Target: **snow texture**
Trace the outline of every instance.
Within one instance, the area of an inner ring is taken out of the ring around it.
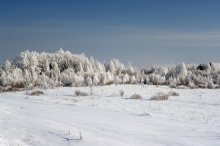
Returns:
[[[110,85],[108,86],[93,86],[93,94],[88,96],[75,96],[75,91],[81,91],[89,93],[92,87],[63,87],[52,89],[41,90],[45,93],[40,96],[32,96],[28,94],[29,91],[10,92],[0,93],[0,146],[68,146],[72,145],[83,146],[134,146],[144,146],[148,145],[155,146],[205,146],[209,145],[216,146],[220,145],[220,89],[172,89],[166,86],[140,85]],[[178,93],[180,96],[170,96],[168,100],[164,100],[160,101],[150,100],[151,97],[160,93],[168,94],[172,92]],[[142,99],[128,99],[135,94],[141,95]],[[123,97],[120,95],[123,90]]]

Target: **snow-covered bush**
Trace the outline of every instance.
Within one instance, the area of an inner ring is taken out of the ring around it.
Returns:
[[[84,92],[85,91],[76,90],[75,93],[76,96],[88,96],[88,93]]]
[[[120,97],[123,97],[124,93],[124,91],[122,90],[119,91]]]
[[[133,94],[129,99],[142,99],[142,96],[137,94]]]
[[[171,91],[167,94],[170,96],[179,96],[179,93],[178,93],[174,91]]]
[[[39,96],[44,94],[44,92],[40,90],[33,90],[35,91],[30,91],[32,92],[28,93],[28,95],[35,96]]]
[[[155,101],[162,100],[168,100],[169,96],[170,95],[160,92],[162,93],[158,93],[150,98],[150,100],[157,100]]]

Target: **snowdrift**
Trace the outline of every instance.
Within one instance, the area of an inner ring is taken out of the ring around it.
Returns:
[[[214,63],[195,65],[185,65],[184,63],[177,65],[154,65],[149,68],[141,69],[135,68],[131,65],[126,66],[118,60],[116,59],[111,60],[109,64],[101,63],[93,58],[89,58],[82,54],[78,55],[61,49],[55,53],[41,53],[26,51],[21,53],[18,58],[10,62],[7,60],[0,70],[0,92],[7,91],[14,91],[36,87],[49,88],[63,86],[91,86],[115,84],[139,84],[162,85],[167,85],[174,88],[210,88],[212,89],[220,87],[220,64]]]

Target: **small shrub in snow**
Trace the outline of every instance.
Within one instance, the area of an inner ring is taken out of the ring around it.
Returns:
[[[150,100],[157,100],[155,101],[162,100],[168,100],[169,96],[168,94],[160,93],[158,93],[158,94],[151,97]]]
[[[142,99],[142,96],[137,94],[133,94],[129,99]]]
[[[175,84],[170,84],[169,87],[172,88],[177,88]]]
[[[168,96],[179,96],[179,93],[172,91],[171,90],[168,94],[170,95]]]
[[[188,89],[188,87],[183,85],[180,85],[175,88],[179,89]]]
[[[30,91],[29,95],[34,96],[39,96],[44,94],[44,92],[40,90],[35,90],[31,92]]]
[[[124,91],[122,90],[119,91],[121,97],[123,97],[124,93]]]
[[[79,134],[79,140],[82,140],[83,138],[82,134],[81,133],[80,131]]]
[[[90,89],[90,94],[92,97],[93,93],[93,86],[91,84]]]
[[[88,93],[84,92],[85,91],[76,90],[75,93],[76,96],[88,96]]]

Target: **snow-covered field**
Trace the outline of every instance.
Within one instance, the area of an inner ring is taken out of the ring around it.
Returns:
[[[148,145],[152,146],[156,145],[161,146],[165,145],[172,146],[179,146],[183,145],[188,146],[220,146],[220,89],[174,89],[164,86],[159,87],[147,85],[118,85],[120,86],[110,85],[112,86],[92,87],[93,95],[91,96],[76,97],[74,94],[76,90],[84,91],[90,93],[91,87],[79,87],[59,88],[44,90],[45,95],[39,96],[31,96],[27,95],[26,91],[9,93],[0,93],[0,146],[66,146],[64,145],[95,146],[97,145],[102,146],[131,146]],[[168,93],[170,90],[179,93],[179,96],[170,96],[169,100],[161,101],[153,101],[148,99],[159,92]],[[127,99],[134,93],[140,94],[144,99]],[[120,89],[124,91],[124,96],[121,98],[119,93]]]

